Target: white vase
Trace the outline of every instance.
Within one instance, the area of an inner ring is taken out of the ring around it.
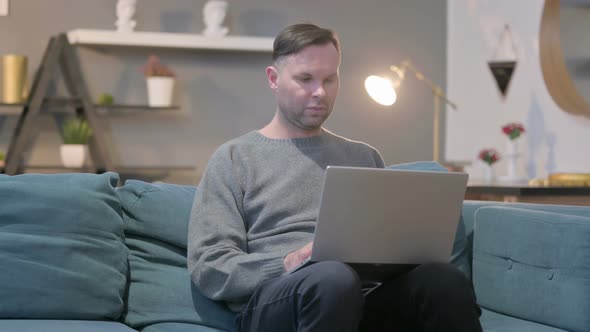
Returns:
[[[88,151],[88,146],[84,144],[62,144],[60,147],[60,154],[62,162],[65,167],[72,168],[79,168],[83,167],[85,162]]]
[[[517,175],[517,162],[520,155],[518,149],[518,141],[514,140],[509,140],[507,144],[507,152],[505,155],[507,166],[507,175],[505,179],[509,181],[515,181],[520,179]]]
[[[492,165],[485,164],[483,169],[484,171],[483,179],[485,183],[489,184],[494,182],[495,180],[495,174],[494,169]]]
[[[174,85],[174,77],[161,77],[156,76],[147,78],[148,102],[149,107],[170,107],[172,103],[172,97]]]

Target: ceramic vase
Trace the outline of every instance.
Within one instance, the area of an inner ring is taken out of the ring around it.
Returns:
[[[172,103],[172,97],[174,85],[174,77],[162,77],[154,76],[147,78],[148,104],[151,107],[170,107]]]
[[[60,154],[62,162],[65,167],[72,168],[79,168],[83,167],[88,153],[88,146],[84,144],[62,144],[60,147]]]
[[[507,151],[505,157],[507,168],[507,174],[504,179],[508,181],[512,181],[512,182],[521,180],[517,174],[517,162],[521,155],[519,151],[519,147],[518,140],[508,140],[507,145]]]
[[[483,171],[484,169],[483,179],[485,183],[489,184],[494,182],[495,180],[495,174],[493,166],[486,163],[484,165]]]

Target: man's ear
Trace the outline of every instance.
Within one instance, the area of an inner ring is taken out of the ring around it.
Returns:
[[[272,90],[276,90],[278,88],[278,84],[279,76],[278,69],[274,66],[268,66],[266,69],[266,74],[269,86]]]

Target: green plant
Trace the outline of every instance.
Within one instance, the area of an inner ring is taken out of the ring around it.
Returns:
[[[86,120],[81,119],[77,118],[70,118],[64,123],[62,131],[63,139],[64,144],[88,144],[89,140],[92,135],[92,130],[88,124]]]
[[[98,102],[99,105],[112,105],[114,102],[114,98],[111,94],[107,93],[103,93],[99,95]]]
[[[0,150],[0,161],[4,161],[5,159],[5,154],[4,152]]]

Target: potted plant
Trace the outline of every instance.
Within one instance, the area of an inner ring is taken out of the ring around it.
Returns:
[[[511,181],[515,181],[524,180],[517,176],[517,160],[520,156],[518,145],[518,140],[525,132],[524,126],[520,123],[513,122],[502,126],[502,132],[507,136],[508,140],[507,151],[505,155],[506,157],[508,169],[508,173],[505,179]]]
[[[151,107],[170,107],[171,105],[175,74],[169,67],[161,63],[159,57],[151,54],[147,61],[142,68],[142,70],[147,79],[148,105]]]
[[[83,166],[88,152],[88,143],[92,135],[92,130],[88,124],[87,121],[79,118],[69,118],[64,124],[62,129],[63,143],[60,148],[60,153],[62,161],[65,167],[74,168],[79,168]]]
[[[493,169],[493,164],[499,161],[501,157],[499,153],[495,149],[492,148],[488,149],[482,149],[478,155],[478,159],[482,161],[486,166],[484,169],[484,180],[488,183],[492,183],[495,179],[495,175]]]

